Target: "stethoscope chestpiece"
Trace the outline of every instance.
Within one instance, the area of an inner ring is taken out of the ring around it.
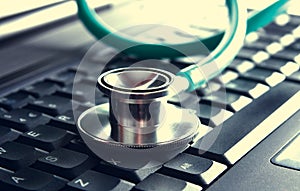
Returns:
[[[102,159],[114,165],[125,168],[136,169],[152,167],[160,165],[169,160],[185,149],[197,133],[200,125],[200,121],[193,111],[187,109],[183,109],[167,103],[168,98],[173,95],[175,90],[174,85],[175,74],[159,69],[139,67],[131,67],[112,70],[104,73],[98,78],[98,83],[99,89],[105,93],[109,98],[109,103],[104,104],[93,107],[84,112],[79,116],[77,124],[80,134],[87,146],[98,156]]]

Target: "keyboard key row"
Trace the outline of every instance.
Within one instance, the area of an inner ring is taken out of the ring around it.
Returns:
[[[75,85],[71,84],[59,90],[54,94],[60,96],[70,99],[73,99],[80,102],[92,101],[97,103],[98,104],[109,101],[107,100],[109,99],[102,97],[105,95],[96,88],[96,84],[92,84],[85,82],[80,82]],[[75,86],[75,90],[74,88]]]
[[[253,68],[254,68],[255,64],[253,62],[246,60],[244,60],[236,58],[237,59],[234,59],[232,63],[228,66],[228,68],[235,71],[239,73],[244,73],[249,70]]]
[[[295,72],[299,70],[299,65],[293,62],[280,59],[271,58],[261,63],[257,64],[257,67],[280,72],[287,76],[288,76]]]
[[[4,113],[0,115],[0,124],[4,125],[11,128],[24,132],[32,129],[38,125],[43,124],[45,124],[51,119],[47,116],[46,116],[39,112],[27,109],[16,109],[6,113]]]
[[[41,112],[47,114],[54,116],[61,114],[72,108],[71,104],[71,100],[62,97],[51,95],[49,96],[45,96],[37,99],[33,101],[28,104],[27,108]]]
[[[16,191],[33,190],[54,191],[58,191],[64,187],[65,183],[66,182],[62,180],[55,177],[54,176],[44,172],[30,168],[25,168],[13,173],[9,173],[0,171],[0,184],[1,190],[12,190]]]
[[[249,97],[242,96],[238,94],[229,92],[221,91],[217,91],[210,95],[202,97],[200,101],[200,103],[208,104],[214,106],[226,109],[233,112],[236,112],[240,110],[252,102],[252,99],[248,98]]]
[[[38,82],[29,86],[28,86],[22,90],[21,91],[29,94],[37,98],[40,97],[47,95],[49,95],[53,93],[57,90],[59,89],[59,87],[56,83],[48,81],[40,81],[42,82]]]
[[[274,58],[277,58],[282,59],[287,61],[291,61],[295,62],[299,64],[300,62],[300,54],[298,50],[289,49],[285,49],[273,55]]]
[[[300,88],[296,84],[285,82],[283,82],[269,91],[261,97],[255,100],[244,109],[236,113],[234,117],[230,118],[221,125],[213,129],[205,136],[193,144],[191,148],[188,151],[196,155],[204,156],[228,165],[232,165],[250,150],[264,138],[270,134],[274,130],[282,123],[283,123],[286,117],[289,117],[298,109],[299,93],[293,96]],[[283,104],[288,101],[287,106]],[[280,111],[276,111],[279,107]],[[265,119],[269,119],[265,123]],[[254,136],[255,138],[249,139]],[[249,135],[249,138],[245,138]]]
[[[226,89],[227,90],[231,92],[237,93],[255,99],[266,93],[269,89],[270,88],[262,84],[247,80],[241,79],[237,79],[225,85]]]
[[[255,69],[250,70],[243,74],[241,74],[241,78],[245,78],[246,79],[251,80],[267,85],[271,87],[275,86],[285,80],[285,76],[284,75],[277,72],[274,72],[269,70],[257,68],[253,68]]]
[[[46,81],[54,82],[55,83],[62,87],[73,84],[76,76],[76,80],[78,80],[82,78],[83,76],[83,74],[79,72],[76,73],[76,70],[67,69],[69,70],[65,70],[52,77],[47,78]]]

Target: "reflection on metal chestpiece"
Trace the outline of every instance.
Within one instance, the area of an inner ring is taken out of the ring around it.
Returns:
[[[135,67],[133,68],[122,68],[106,72],[99,77],[98,81],[99,89],[109,96],[109,104],[104,104],[93,107],[81,114],[78,120],[78,129],[83,139],[90,149],[101,158],[107,161],[119,161],[117,165],[121,167],[134,169],[150,167],[160,165],[175,156],[186,148],[188,144],[195,136],[200,124],[198,117],[190,110],[178,108],[167,103],[167,99],[176,92],[176,87],[174,87],[175,75],[166,71],[151,68]]]

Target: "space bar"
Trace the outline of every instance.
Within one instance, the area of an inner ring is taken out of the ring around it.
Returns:
[[[284,82],[270,90],[270,91],[253,102],[245,108],[236,114],[222,125],[215,128],[202,138],[197,141],[189,148],[188,152],[215,160],[228,165],[232,165],[235,163],[271,133],[296,112],[298,111],[300,107],[299,103],[300,97],[299,85],[287,82]]]

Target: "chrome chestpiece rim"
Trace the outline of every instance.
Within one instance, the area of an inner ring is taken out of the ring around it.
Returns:
[[[89,109],[80,115],[77,125],[80,133],[84,141],[91,150],[97,155],[108,162],[113,161],[119,161],[119,163],[112,163],[121,167],[133,169],[144,168],[160,165],[175,156],[186,148],[188,144],[195,136],[199,126],[200,122],[198,118],[191,110],[178,108],[167,103],[167,100],[171,94],[173,80],[175,76],[171,73],[158,69],[134,67],[136,68],[128,68],[112,70],[101,75],[98,80],[99,89],[109,96],[109,104],[104,104],[93,107]]]
[[[160,70],[146,68],[142,68],[134,67],[136,68],[117,69],[104,74],[99,77],[98,82],[100,90],[109,96],[109,106],[111,124],[116,128],[126,128],[138,134],[150,133],[150,131],[154,131],[165,118],[165,112],[164,112],[169,92],[169,88],[174,78],[174,74]]]

